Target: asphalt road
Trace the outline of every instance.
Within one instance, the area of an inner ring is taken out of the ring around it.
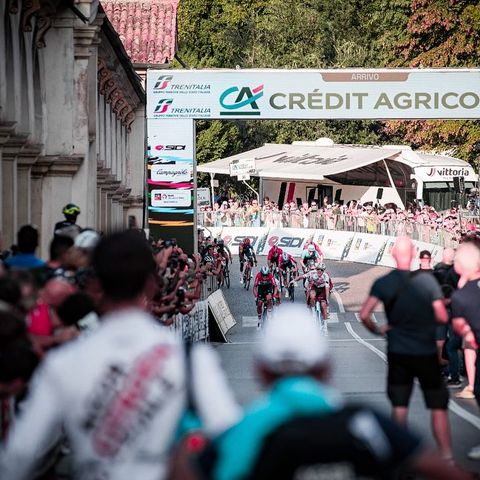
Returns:
[[[330,305],[331,317],[329,324],[329,340],[332,368],[331,384],[341,392],[347,401],[361,402],[371,405],[388,414],[390,410],[386,393],[386,384],[385,341],[373,335],[365,329],[359,321],[357,315],[373,281],[380,276],[388,272],[389,268],[344,262],[328,261],[327,268],[335,285],[335,292]],[[256,311],[252,292],[244,290],[241,285],[238,264],[235,259],[232,269],[232,283],[230,289],[223,290],[232,313],[237,323],[227,334],[228,344],[214,344],[221,357],[232,388],[241,404],[247,404],[262,392],[253,369],[253,354],[257,344]],[[480,414],[474,400],[451,399],[449,409],[455,460],[470,470],[480,471],[480,462],[470,462],[465,455],[472,446],[480,443]],[[420,434],[428,444],[435,446],[430,430],[430,417],[424,406],[421,394],[417,386],[411,402],[409,421],[410,428]],[[298,286],[295,302],[301,304],[304,300],[302,289]],[[374,314],[379,322],[385,321],[384,312],[380,309]],[[263,258],[259,258],[259,267],[254,269],[254,273],[267,261]]]

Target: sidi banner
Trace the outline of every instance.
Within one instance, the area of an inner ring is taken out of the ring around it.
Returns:
[[[308,239],[314,237],[315,231],[311,229],[281,228],[272,228],[269,232],[265,243],[260,253],[260,254],[267,255],[270,249],[276,244],[284,251],[296,257],[300,256]]]

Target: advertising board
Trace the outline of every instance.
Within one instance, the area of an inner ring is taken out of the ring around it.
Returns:
[[[154,238],[175,238],[185,251],[192,253],[195,251],[194,206],[194,126],[192,120],[164,119],[150,119],[147,123],[147,134],[148,144],[147,151],[148,215],[149,233]]]
[[[480,95],[478,88],[480,81],[480,71],[473,69],[382,69],[373,70],[347,69],[343,70],[170,70],[166,75],[164,70],[149,70],[147,74],[147,118],[233,119],[246,118],[255,119],[387,119],[480,118]]]

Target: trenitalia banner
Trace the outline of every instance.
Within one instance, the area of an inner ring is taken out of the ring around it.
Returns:
[[[147,127],[148,146],[147,150],[148,188],[148,221],[151,234],[155,239],[174,239],[188,252],[194,252],[194,128],[192,120],[166,119],[148,119]]]
[[[449,118],[480,118],[480,69],[380,69],[376,70],[172,70],[150,70],[147,75],[147,117],[159,119],[171,118],[198,119],[410,119]]]

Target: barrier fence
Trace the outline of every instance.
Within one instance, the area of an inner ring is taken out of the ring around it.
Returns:
[[[357,216],[342,214],[335,214],[329,215],[320,212],[306,216],[282,215],[282,212],[267,219],[261,217],[255,218],[217,216],[213,222],[210,213],[216,212],[198,212],[198,223],[208,229],[234,227],[247,229],[252,228],[285,228],[316,229],[392,236],[407,235],[414,240],[444,247],[457,247],[460,234],[457,224],[448,229],[436,223],[430,225],[404,219],[380,219],[376,216]],[[478,218],[468,219],[474,224],[478,224]]]

